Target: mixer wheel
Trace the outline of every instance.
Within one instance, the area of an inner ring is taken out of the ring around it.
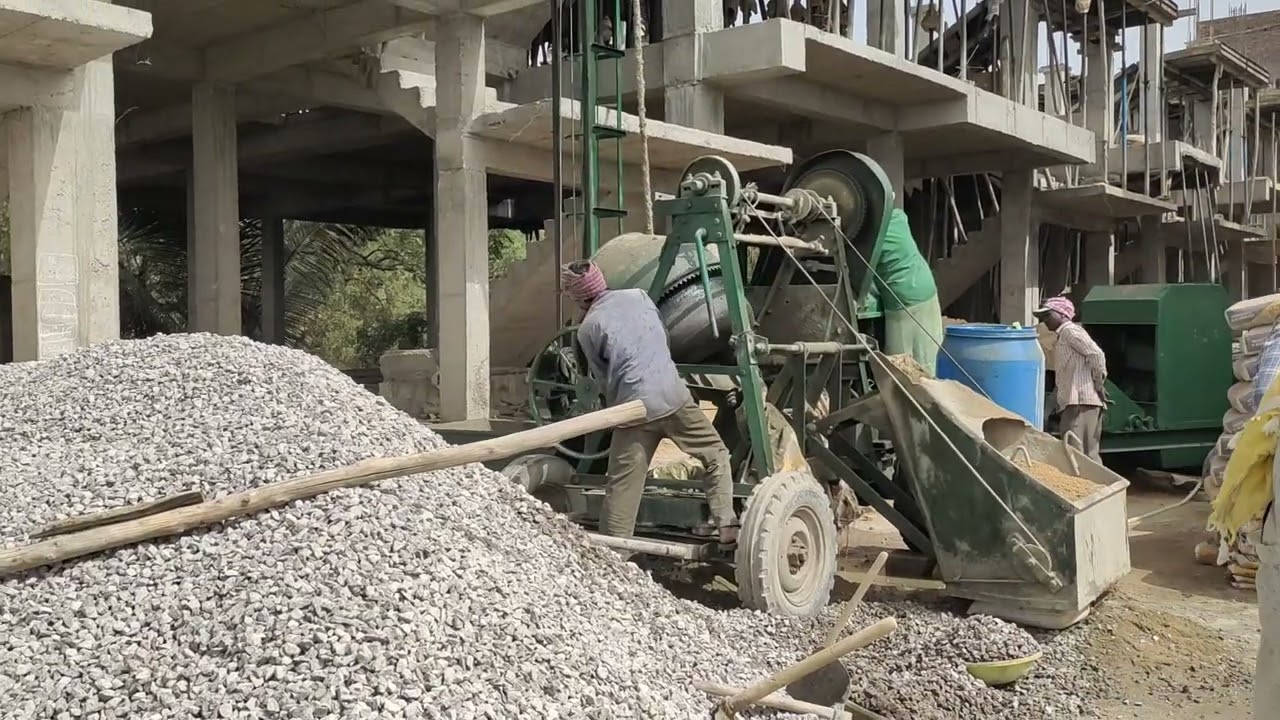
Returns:
[[[574,474],[574,468],[564,459],[552,455],[535,453],[518,457],[507,465],[502,471],[503,475],[522,487],[534,497],[545,503],[558,513],[567,515],[571,509],[568,495],[565,486],[571,482]]]
[[[735,573],[740,599],[746,607],[781,615],[809,617],[818,614],[829,601],[836,571],[837,537],[829,496],[818,481],[806,472],[790,471],[772,475],[759,485],[749,499],[742,520],[735,560]]]

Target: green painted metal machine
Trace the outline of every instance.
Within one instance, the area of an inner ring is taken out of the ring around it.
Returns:
[[[1223,319],[1229,303],[1225,288],[1219,284],[1139,284],[1095,287],[1081,305],[1080,319],[1107,356],[1110,404],[1105,413],[1101,450],[1108,465],[1121,469],[1141,467],[1161,470],[1199,469],[1222,432],[1222,418],[1228,407],[1227,390],[1234,381],[1231,365],[1231,333]]]
[[[717,157],[700,158],[686,169],[676,198],[657,203],[657,212],[669,221],[669,235],[626,234],[603,244],[594,256],[613,288],[645,288],[667,323],[672,351],[696,398],[715,407],[715,426],[731,450],[735,501],[742,525],[738,547],[729,555],[712,538],[699,534],[709,516],[701,484],[686,480],[650,479],[639,513],[636,539],[595,537],[600,544],[683,559],[733,564],[740,597],[748,607],[795,615],[812,615],[828,602],[835,571],[839,528],[833,506],[842,482],[896,526],[922,574],[943,580],[951,594],[979,601],[982,611],[1043,625],[1062,626],[1082,617],[1094,599],[1128,570],[1124,480],[980,397],[977,406],[954,395],[959,384],[910,377],[877,350],[881,323],[874,303],[873,274],[894,197],[882,168],[864,155],[835,150],[796,166],[778,196],[744,185],[732,165]],[[506,474],[588,529],[596,525],[603,499],[609,439],[607,432],[514,461]],[[600,407],[602,396],[567,328],[538,355],[529,368],[530,405],[537,421],[552,421]],[[1070,500],[1025,474],[1033,459],[1095,482],[1096,491]]]

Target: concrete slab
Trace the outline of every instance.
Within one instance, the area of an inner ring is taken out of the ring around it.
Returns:
[[[1220,170],[1222,163],[1220,159],[1208,152],[1182,141],[1171,140],[1146,144],[1131,141],[1127,146],[1128,156],[1127,171],[1131,174],[1141,174],[1149,169],[1150,173],[1157,174],[1164,169],[1170,172],[1183,172],[1197,169],[1210,171],[1215,174]],[[1126,148],[1114,146],[1107,150],[1108,172],[1118,178],[1124,168],[1124,155]]]
[[[801,74],[822,85],[843,90],[856,97],[897,105],[917,105],[964,98],[970,86],[959,80],[894,55],[802,23],[783,19],[774,19],[708,33],[703,38],[703,79],[728,88],[758,81]]]
[[[150,13],[94,0],[0,0],[0,64],[18,64],[36,67],[69,70],[149,38],[153,32]]]
[[[1037,203],[1065,212],[1118,219],[1159,215],[1176,210],[1175,204],[1105,183],[1094,183],[1084,185],[1037,191],[1035,196]]]
[[[1211,85],[1215,73],[1220,67],[1223,74],[1222,81],[1234,80],[1236,84],[1256,89],[1270,86],[1270,75],[1265,67],[1224,43],[1211,40],[1165,54],[1165,65],[1176,74],[1190,79],[1202,88]]]
[[[1217,189],[1217,208],[1243,211],[1247,208],[1251,214],[1276,212],[1275,180],[1268,177],[1256,177],[1248,180],[1236,181],[1225,183]],[[1173,190],[1171,194],[1172,200],[1180,206],[1184,204],[1182,190]]]
[[[788,165],[793,161],[792,151],[788,148],[733,138],[669,123],[650,120],[647,124],[650,166],[656,169],[680,171],[699,156],[712,154],[724,157],[742,171]],[[554,106],[550,99],[523,105],[514,105],[478,116],[469,128],[472,135],[497,141],[537,148],[550,152],[552,148],[552,117]],[[643,157],[638,117],[623,113],[621,117],[621,126],[628,134],[622,141],[601,141],[601,162],[615,161],[620,151],[624,163],[639,165]],[[569,123],[578,123],[581,117],[580,104],[575,101],[565,101],[562,106],[562,117]],[[615,110],[599,108],[597,121],[612,126],[618,126],[619,115]],[[548,161],[546,177],[550,178],[551,166]]]
[[[1220,242],[1246,242],[1264,237],[1266,232],[1261,226],[1245,225],[1217,217],[1211,225],[1195,219],[1189,221],[1180,217],[1174,220],[1164,222],[1162,226],[1165,230],[1167,247],[1185,249],[1187,245],[1188,232],[1193,249],[1199,250],[1204,243],[1207,231],[1209,243],[1215,239]]]

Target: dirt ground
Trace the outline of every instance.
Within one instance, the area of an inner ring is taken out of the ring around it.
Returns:
[[[1253,668],[1259,634],[1255,595],[1229,587],[1225,569],[1196,564],[1192,549],[1202,537],[1209,506],[1202,498],[1137,523],[1130,531],[1131,572],[1095,610],[1092,621],[1098,629],[1088,653],[1109,683],[1109,697],[1102,704],[1103,717],[1148,720],[1249,720]],[[871,513],[858,520],[841,538],[846,552],[841,565],[847,576],[868,566],[880,549],[902,547],[896,532],[883,518]],[[1132,518],[1179,501],[1186,492],[1134,483],[1129,492],[1129,514]],[[853,583],[838,583],[838,589],[848,593]]]

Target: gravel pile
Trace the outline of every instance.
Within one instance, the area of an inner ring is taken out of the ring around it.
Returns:
[[[744,685],[813,650],[831,619],[791,620],[745,611],[719,612],[675,597],[608,551],[590,547],[572,526],[497,474],[471,466],[336,492],[184,537],[127,548],[0,581],[0,717],[189,718],[703,718],[710,702],[691,686],[700,678]],[[52,520],[198,488],[210,497],[367,458],[431,449],[442,443],[435,435],[311,355],[234,338],[184,335],[110,344],[43,363],[0,368],[0,546],[24,542],[26,533]],[[858,698],[893,717],[1045,717],[1038,708],[1068,703],[1076,679],[1069,671],[1004,692],[983,687],[965,674],[959,659],[984,650],[953,641],[963,620],[919,606],[871,604],[860,610],[856,626],[893,612],[901,621],[899,633],[855,656]],[[997,621],[981,628],[995,634],[988,653],[1019,646],[1021,631]]]

